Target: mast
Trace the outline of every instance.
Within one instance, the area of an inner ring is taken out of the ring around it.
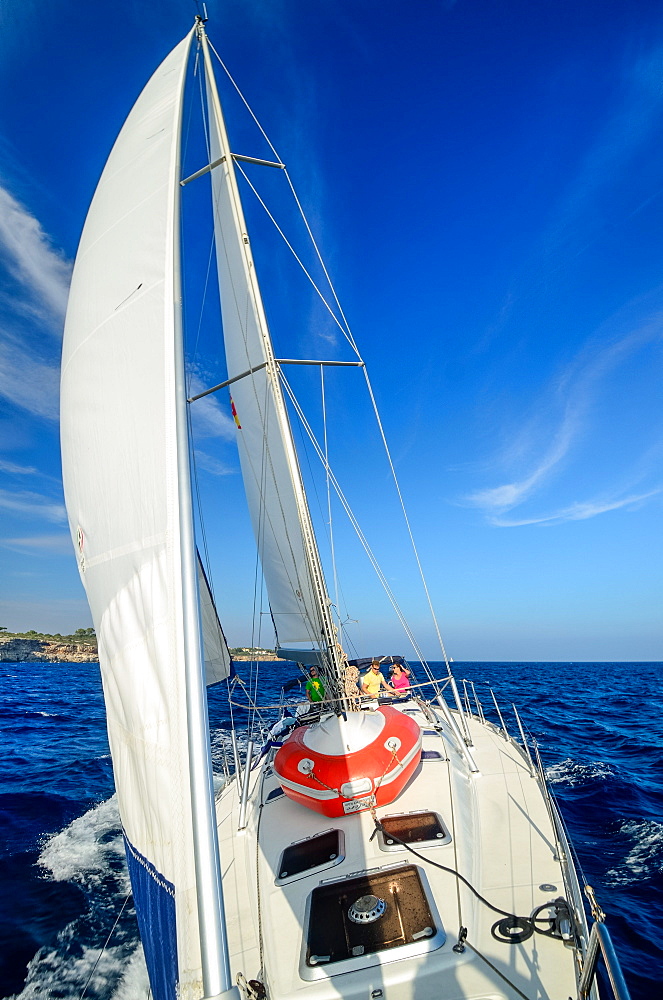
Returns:
[[[173,267],[175,396],[180,543],[182,582],[182,605],[192,822],[202,973],[204,997],[213,997],[230,990],[232,984],[227,941],[210,748],[209,723],[204,662],[197,558],[194,529],[187,408],[187,394],[182,317],[181,261],[181,185],[176,183],[174,193],[173,233],[174,239]],[[177,145],[176,178],[181,177],[181,130]]]
[[[306,569],[315,603],[315,615],[318,620],[316,640],[320,643],[326,662],[325,672],[335,688],[342,707],[347,708],[344,689],[344,670],[331,613],[331,603],[327,591],[321,562],[279,377],[279,366],[276,361],[250,247],[233,160],[212,66],[207,37],[200,18],[197,29],[205,63],[209,111],[215,125],[221,152],[220,163],[215,167],[224,171],[230,205],[232,233],[223,234],[234,241],[241,260],[243,275],[254,316],[264,360],[264,371],[288,471],[289,487],[294,498],[306,563]]]

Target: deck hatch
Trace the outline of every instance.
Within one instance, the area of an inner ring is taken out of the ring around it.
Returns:
[[[270,802],[284,795],[283,789],[279,787],[271,790],[267,796],[265,800],[266,803]]]
[[[429,942],[438,932],[417,867],[412,864],[317,887],[311,893],[306,943],[306,964],[309,968],[348,960],[422,942]],[[366,922],[350,918],[358,904],[361,911],[364,900],[372,898],[383,902],[385,906],[375,905],[375,912],[381,911],[379,916]]]
[[[438,813],[427,811],[418,811],[405,814],[386,816],[380,819],[382,829],[378,835],[379,845],[382,850],[389,851],[402,850],[400,842],[417,847],[424,847],[441,846],[451,841],[451,836]]]
[[[280,884],[293,878],[314,872],[320,871],[338,864],[344,859],[344,838],[341,830],[335,829],[330,829],[321,833],[290,845],[283,851],[278,865],[276,883]]]

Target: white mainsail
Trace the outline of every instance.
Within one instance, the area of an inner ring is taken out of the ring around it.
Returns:
[[[223,118],[210,70],[206,64],[208,103],[210,114],[210,162],[224,161],[212,170],[212,186],[216,251],[228,379],[234,379],[252,369],[259,369],[232,383],[231,393],[243,479],[269,598],[270,608],[279,643],[304,643],[310,647],[328,647],[333,643],[326,592],[289,425],[274,361],[273,352],[234,174],[234,167]]]
[[[88,214],[73,274],[62,359],[62,445],[64,486],[70,526],[98,638],[112,758],[134,894],[154,997],[200,997],[207,961],[199,939],[200,873],[197,886],[194,846],[200,824],[192,816],[191,767],[204,788],[199,762],[210,749],[191,740],[191,682],[189,649],[200,639],[191,633],[196,601],[195,553],[189,573],[183,564],[193,536],[181,482],[188,477],[188,456],[176,399],[183,379],[179,343],[178,215],[181,108],[192,31],[166,58],[143,90],[112,149]],[[216,642],[217,674],[224,669]]]

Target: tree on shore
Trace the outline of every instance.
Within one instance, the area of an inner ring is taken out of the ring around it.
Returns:
[[[83,628],[77,629],[74,633],[63,635],[60,633],[53,634],[49,633],[39,632],[33,629],[23,632],[16,632],[10,631],[4,626],[0,626],[0,633],[9,638],[39,639],[43,640],[88,645],[92,645],[96,644],[96,634],[93,627]]]

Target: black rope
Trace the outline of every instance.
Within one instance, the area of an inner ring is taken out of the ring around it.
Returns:
[[[477,889],[458,871],[433,860],[422,855],[405,842],[399,838],[391,831],[387,834],[378,819],[374,817],[375,826],[383,835],[391,840],[395,841],[412,854],[423,862],[455,876],[459,880],[473,893],[475,897],[491,910],[503,917],[514,921],[524,929],[530,925],[533,930],[548,936],[558,936],[551,932],[550,925],[552,918],[540,918],[535,914],[559,901],[557,900],[542,904],[533,911],[533,915],[526,917],[519,916],[511,912],[503,910],[493,904],[479,893]],[[537,923],[548,923],[548,929],[544,930],[536,926]],[[500,940],[512,940],[516,944],[516,935],[512,938],[496,938]]]

